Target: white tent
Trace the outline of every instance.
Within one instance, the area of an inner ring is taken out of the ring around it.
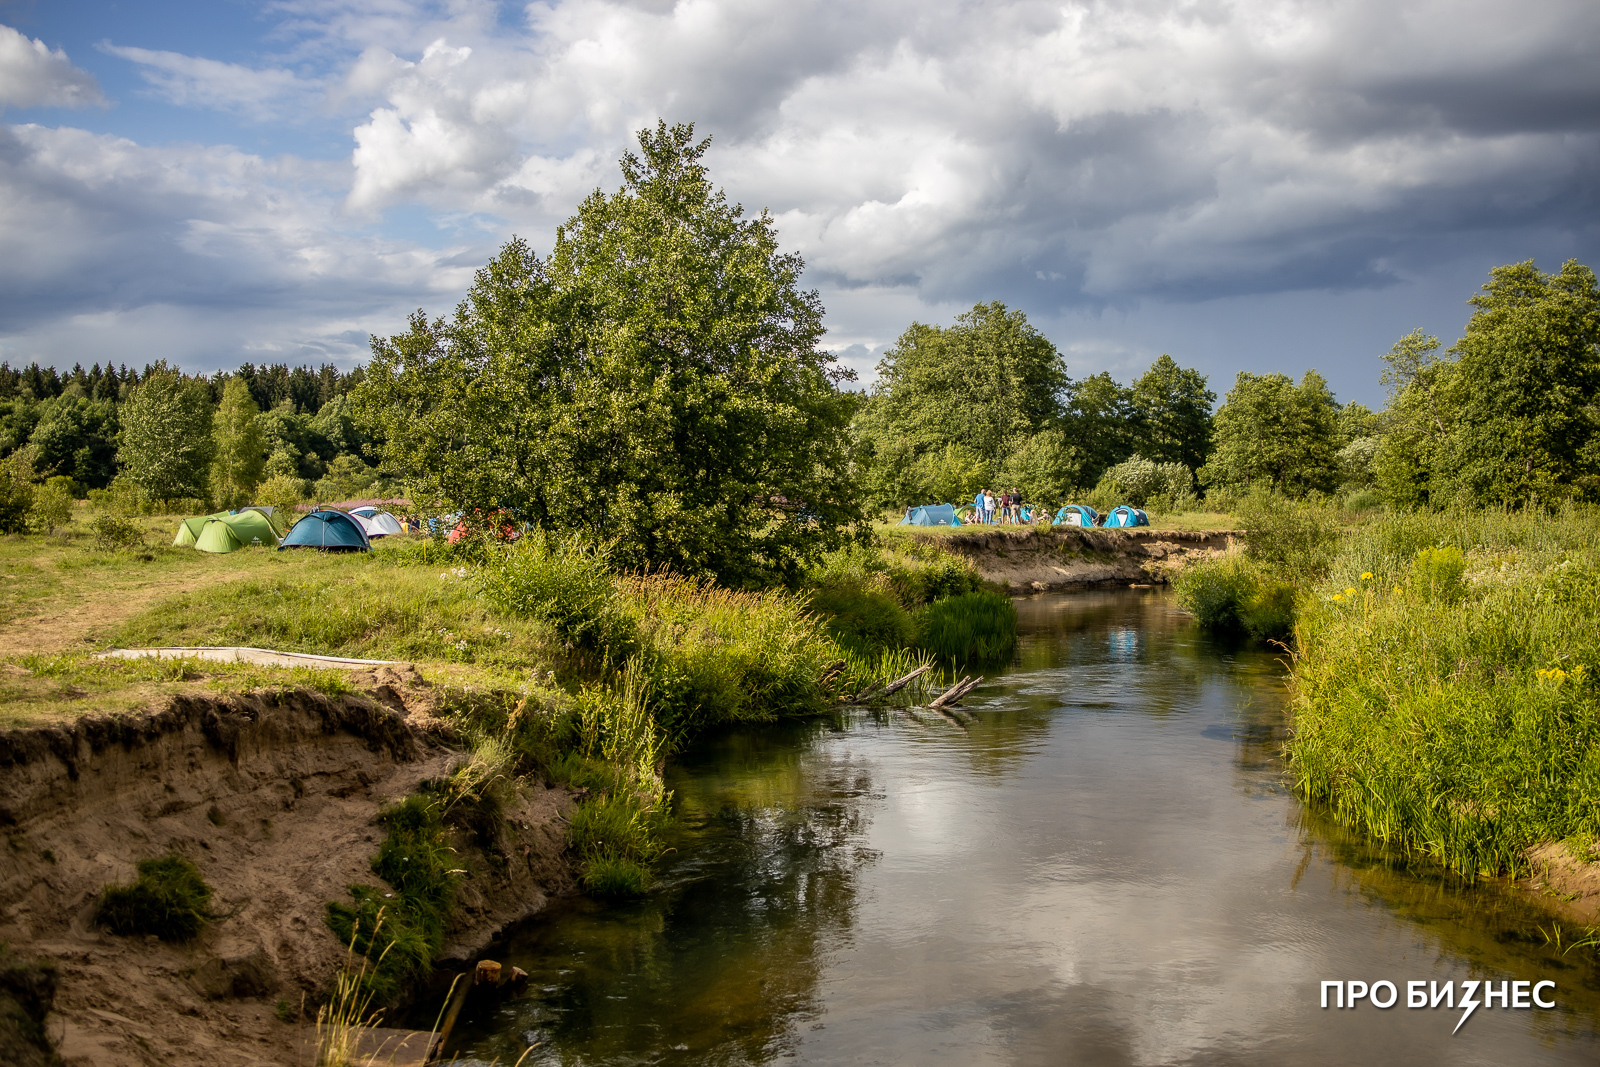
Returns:
[[[397,519],[391,514],[371,506],[366,506],[349,512],[361,522],[370,538],[402,533],[403,529]]]

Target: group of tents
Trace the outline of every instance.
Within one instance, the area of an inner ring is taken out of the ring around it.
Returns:
[[[1149,525],[1148,516],[1143,510],[1126,505],[1119,505],[1103,516],[1089,505],[1067,504],[1058,510],[1051,522],[1052,526],[1123,528]],[[971,525],[971,520],[964,520],[955,506],[950,503],[910,507],[900,524],[919,526],[952,526]],[[1025,505],[1021,521],[1026,524],[1033,522],[1033,510]]]
[[[208,553],[227,553],[254,546],[279,549],[309,548],[327,551],[371,551],[371,540],[404,532],[405,527],[395,516],[374,506],[369,505],[348,510],[320,507],[301,517],[280,537],[273,522],[274,508],[265,506],[255,506],[181,520],[173,542],[174,546],[190,546]]]

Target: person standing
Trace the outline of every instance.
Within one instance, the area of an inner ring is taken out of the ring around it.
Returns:
[[[996,500],[990,489],[984,489],[985,524],[994,524],[995,518]]]
[[[984,490],[980,489],[974,496],[973,503],[976,521],[981,524],[985,521],[985,509]]]

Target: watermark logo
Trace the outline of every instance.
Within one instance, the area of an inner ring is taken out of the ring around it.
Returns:
[[[1554,1008],[1556,983],[1548,980],[1538,982],[1503,980],[1497,984],[1491,981],[1469,980],[1458,983],[1421,980],[1411,980],[1404,983],[1406,990],[1406,1008],[1435,1010],[1442,1007],[1463,1012],[1451,1034],[1455,1034],[1479,1007],[1510,1010]],[[1397,984],[1387,980],[1371,982],[1353,981],[1321,981],[1321,1008],[1354,1009],[1363,1000],[1377,1009],[1395,1008],[1400,996]],[[1548,989],[1548,1000],[1542,995]]]

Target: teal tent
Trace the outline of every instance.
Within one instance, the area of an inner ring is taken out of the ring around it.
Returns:
[[[1149,526],[1149,521],[1145,512],[1127,505],[1119,505],[1111,510],[1107,515],[1103,523],[1104,527],[1124,527]]]
[[[299,520],[283,540],[280,551],[292,548],[309,548],[327,551],[371,551],[370,542],[360,521],[347,513],[335,509],[325,508],[311,512]]]
[[[1098,512],[1093,508],[1086,505],[1068,504],[1058,510],[1052,522],[1053,526],[1065,525],[1083,527],[1091,527],[1099,524],[1100,518]]]
[[[907,524],[921,526],[957,526],[962,524],[955,512],[955,508],[949,504],[940,504],[913,507],[908,509],[900,524]]]

